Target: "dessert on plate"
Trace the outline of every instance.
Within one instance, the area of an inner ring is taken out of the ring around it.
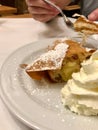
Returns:
[[[72,79],[68,80],[67,84],[62,88],[61,93],[62,97],[62,101],[63,105],[71,110],[71,111],[76,113],[80,115],[84,115],[88,116],[93,115],[98,115],[98,50],[94,52],[90,58],[90,59],[83,61],[83,63],[81,63],[81,67],[82,66],[79,72],[75,73],[72,74]]]
[[[84,60],[89,58],[92,54],[94,50],[90,50],[90,51],[83,47],[82,46],[82,45],[75,41],[65,38],[66,39],[61,39],[54,41],[53,45],[49,47],[47,52],[41,55],[31,63],[26,65],[25,68],[25,72],[33,79],[37,80],[41,80],[46,78],[53,82],[62,82],[66,81],[71,78],[72,73],[74,72],[78,72],[80,70],[81,66],[81,62]]]
[[[98,34],[98,23],[92,22],[94,21],[89,21],[85,16],[81,15],[79,15],[79,17],[74,23],[74,29],[79,32],[84,33],[82,34],[89,35]]]

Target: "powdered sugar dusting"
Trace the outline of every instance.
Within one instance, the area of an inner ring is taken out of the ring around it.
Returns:
[[[60,69],[62,65],[63,60],[66,54],[68,47],[68,46],[65,42],[64,44],[62,40],[61,43],[57,44],[53,50],[49,50],[47,53],[43,54],[37,59],[32,63],[27,66],[26,69],[28,71],[36,71],[51,70]]]

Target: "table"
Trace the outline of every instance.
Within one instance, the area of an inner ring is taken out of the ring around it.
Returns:
[[[69,11],[80,9],[80,6],[78,5],[68,5],[70,6],[66,6],[64,9],[64,10]]]
[[[7,15],[17,13],[17,9],[16,8],[7,6],[1,5],[0,8],[0,15],[2,16],[3,15]]]
[[[2,18],[32,18],[32,15],[29,13],[26,13],[22,14],[17,14],[5,16],[2,16]]]
[[[45,24],[46,23],[41,23],[36,21],[31,18],[0,18],[0,68],[5,60],[8,56],[8,55],[18,48],[27,44],[41,39],[55,37],[62,37],[66,35],[65,29],[66,30],[63,20],[61,19],[63,18],[57,18],[50,22]],[[20,121],[14,117],[12,113],[8,111],[7,107],[5,107],[5,106],[1,99],[0,100],[0,130],[31,130],[31,128],[30,128],[25,125]]]

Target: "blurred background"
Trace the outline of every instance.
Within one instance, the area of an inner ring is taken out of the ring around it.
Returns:
[[[25,1],[26,0],[0,0],[0,4],[7,6],[8,6],[12,7],[17,8],[17,14],[27,13],[27,7]]]
[[[1,17],[14,15],[18,15],[22,14],[23,15],[28,15],[26,14],[30,15],[28,12],[27,6],[26,5],[25,0],[0,0],[0,5],[1,3],[0,10],[0,15]],[[79,1],[80,0],[76,0],[76,1],[75,3],[71,3],[70,5],[65,7],[63,11],[68,17],[73,17],[71,16],[75,13],[79,13],[80,15],[80,7],[78,2],[77,1]]]

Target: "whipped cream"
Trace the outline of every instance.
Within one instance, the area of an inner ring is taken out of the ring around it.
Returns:
[[[98,115],[98,49],[97,51],[93,53],[89,60],[84,61],[81,65],[82,65],[80,72],[74,73],[72,75],[72,79],[70,79],[61,91],[62,97],[62,101],[64,105],[65,106],[69,107],[70,110],[76,113],[84,115]]]

